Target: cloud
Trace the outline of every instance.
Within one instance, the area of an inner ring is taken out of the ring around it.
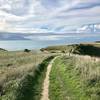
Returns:
[[[46,42],[51,41],[60,41],[70,39],[75,39],[86,38],[95,37],[99,37],[100,35],[98,34],[89,34],[83,33],[85,34],[76,33],[76,35],[73,33],[69,34],[63,33],[65,34],[45,34],[43,35],[42,33],[38,35],[32,35],[32,34],[28,36],[24,36],[24,38],[32,40],[41,42],[42,40],[42,42],[45,41],[43,42],[48,41]]]
[[[1,8],[0,6],[1,10],[2,10],[6,12],[17,16],[21,16],[27,14],[28,14],[32,4],[30,3],[34,3],[32,1],[34,0],[12,0],[8,1],[10,0],[4,0],[6,1],[1,2],[3,1],[0,2],[1,4]]]
[[[84,9],[88,9],[98,6],[100,6],[100,2],[97,0],[93,1],[89,0],[85,1],[87,0],[80,0],[78,4],[76,4],[78,5],[74,7],[69,10],[77,10]]]
[[[76,32],[81,33],[81,32],[84,33],[82,32],[87,33],[95,33],[96,31],[96,33],[100,32],[100,24],[86,24],[88,25],[84,25],[76,30],[78,31]]]
[[[96,23],[100,22],[100,11],[99,13],[100,7],[100,0],[92,0],[94,1],[88,0],[1,0],[0,3],[0,31],[11,32],[20,32],[25,33],[23,32],[32,33],[52,33],[58,32],[60,33],[75,32],[73,31],[79,28],[83,25]]]

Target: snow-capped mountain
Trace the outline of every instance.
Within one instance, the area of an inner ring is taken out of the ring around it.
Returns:
[[[84,25],[76,30],[78,34],[79,33],[84,33],[82,32],[87,33],[99,33],[100,31],[100,24],[86,24],[88,25]]]

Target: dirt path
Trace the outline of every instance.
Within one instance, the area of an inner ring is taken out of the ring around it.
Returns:
[[[46,76],[43,84],[43,88],[41,100],[50,100],[49,97],[49,77],[52,66],[52,65],[54,61],[57,57],[55,57],[49,64],[47,68]]]

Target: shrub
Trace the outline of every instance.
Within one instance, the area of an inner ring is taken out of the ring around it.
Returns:
[[[26,49],[24,49],[24,52],[30,52],[32,50]]]

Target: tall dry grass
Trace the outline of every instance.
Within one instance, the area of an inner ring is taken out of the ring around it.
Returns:
[[[91,99],[92,100],[99,100],[100,98],[100,58],[93,57],[87,56],[76,56],[75,58],[76,60],[75,64],[75,68],[74,69],[76,73],[80,75],[80,77],[81,81],[80,81],[82,85],[82,86],[86,88],[86,90],[85,90],[88,96],[89,95]]]
[[[47,54],[41,53],[31,52],[27,53],[22,51],[17,51],[19,52],[0,52],[0,93],[1,97],[0,95],[0,100],[4,100],[8,99],[6,97],[6,95],[10,95],[11,93],[10,94],[11,90],[13,92],[14,89],[18,87],[17,86],[21,79],[26,75],[34,70],[37,65],[41,63],[44,59],[48,57],[51,54]]]

